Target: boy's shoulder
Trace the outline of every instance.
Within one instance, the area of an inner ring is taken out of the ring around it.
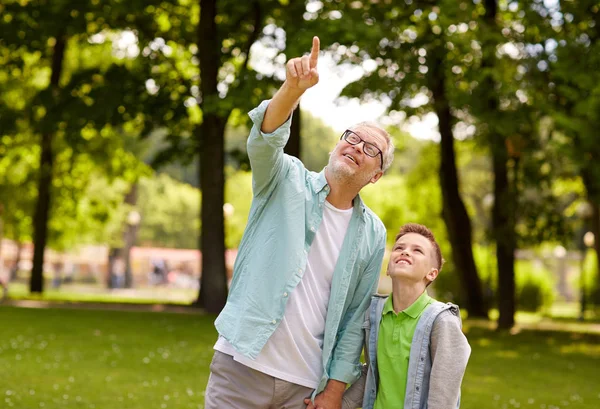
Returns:
[[[433,302],[427,307],[426,311],[428,310],[429,314],[433,314],[437,317],[441,318],[448,315],[453,316],[460,318],[460,311],[459,306],[455,304],[450,302],[442,302],[437,300],[433,300]]]

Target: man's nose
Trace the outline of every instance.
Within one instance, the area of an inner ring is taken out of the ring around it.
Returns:
[[[354,150],[356,150],[362,153],[364,153],[364,141],[360,141],[360,142],[352,146],[356,149]]]

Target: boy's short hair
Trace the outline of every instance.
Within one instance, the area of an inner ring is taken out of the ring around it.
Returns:
[[[445,261],[442,256],[440,247],[436,240],[434,235],[429,228],[423,225],[415,223],[407,223],[401,227],[399,232],[394,241],[396,241],[403,236],[409,233],[413,233],[418,234],[424,237],[430,241],[433,246],[435,254],[436,264],[436,268],[440,272]]]

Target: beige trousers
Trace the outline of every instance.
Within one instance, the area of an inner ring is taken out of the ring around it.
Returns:
[[[313,389],[278,379],[255,370],[237,362],[230,355],[215,351],[210,367],[210,375],[205,393],[205,409],[305,409],[304,399],[311,396]]]

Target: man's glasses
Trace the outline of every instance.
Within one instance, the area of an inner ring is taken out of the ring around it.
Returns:
[[[381,150],[375,145],[369,142],[365,141],[358,135],[354,132],[350,130],[345,130],[339,140],[343,139],[347,142],[352,145],[356,145],[363,142],[363,152],[367,155],[374,158],[379,155],[381,158],[381,169],[383,169],[383,155]]]

